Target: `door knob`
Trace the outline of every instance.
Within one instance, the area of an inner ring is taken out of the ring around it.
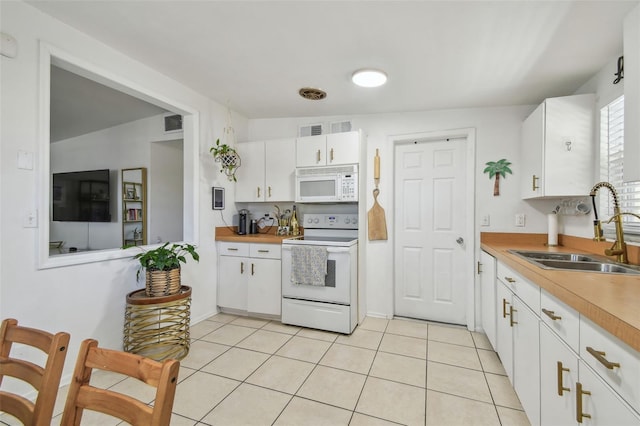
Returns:
[[[464,239],[462,237],[459,237],[456,239],[456,243],[460,244],[458,245],[463,245],[464,243]]]

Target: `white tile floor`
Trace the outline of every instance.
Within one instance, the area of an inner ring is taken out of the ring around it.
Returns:
[[[387,320],[369,317],[349,336],[283,325],[278,322],[220,314],[191,327],[193,342],[189,354],[181,363],[180,378],[173,410],[172,425],[396,425],[529,425],[528,421],[497,357],[483,334],[469,332],[464,328],[400,319]],[[136,395],[146,395],[146,386],[114,375],[95,377],[106,386],[113,386]],[[86,412],[82,425],[108,425],[119,423],[96,413]],[[52,424],[58,425],[66,392],[65,386],[60,391]],[[149,403],[153,397],[143,396]]]

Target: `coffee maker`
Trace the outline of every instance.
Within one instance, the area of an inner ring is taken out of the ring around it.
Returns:
[[[238,235],[246,235],[247,233],[247,223],[249,212],[247,209],[241,209],[239,212],[238,230],[237,231]]]

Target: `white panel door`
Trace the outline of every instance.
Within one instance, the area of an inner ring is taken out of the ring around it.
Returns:
[[[395,315],[466,325],[467,280],[472,279],[466,261],[464,240],[467,236],[465,217],[468,207],[466,201],[466,139],[452,139],[447,141],[419,142],[397,145],[395,155],[395,204],[396,208],[395,233]]]

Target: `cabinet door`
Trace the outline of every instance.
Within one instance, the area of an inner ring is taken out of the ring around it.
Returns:
[[[327,165],[346,164],[350,164],[359,163],[360,147],[358,130],[351,132],[328,134],[326,137],[326,161]]]
[[[281,315],[281,261],[278,259],[260,259],[250,258],[247,303],[247,310],[252,313],[266,314],[271,315]]]
[[[624,172],[624,182],[640,180],[640,122],[638,118],[640,114],[640,5],[637,5],[624,19],[624,66],[625,70],[624,89],[624,104],[625,112],[624,135],[624,151],[625,165]]]
[[[326,135],[316,135],[318,136],[301,137],[296,139],[296,166],[299,167],[326,165]]]
[[[296,153],[295,139],[286,139],[269,141],[265,143],[265,200],[270,202],[291,201],[295,200],[295,181]]]
[[[640,419],[628,405],[609,387],[584,363],[580,360],[579,369],[579,381],[576,385],[577,389],[580,385],[583,393],[579,395],[576,391],[576,405],[582,408],[581,413],[592,416],[590,418],[582,417],[580,422],[584,425],[613,425],[636,426],[640,425]],[[577,413],[577,417],[580,418],[580,413]],[[583,392],[591,392],[587,395]]]
[[[247,286],[249,262],[248,258],[231,256],[219,256],[219,262],[218,266],[219,270],[218,291],[217,295],[218,299],[218,306],[233,309],[247,311]]]
[[[521,153],[521,193],[523,199],[534,198],[542,195],[542,186],[543,182],[542,177],[543,170],[542,161],[544,134],[545,103],[541,103],[524,122],[522,128]]]
[[[512,316],[513,326],[513,386],[530,421],[533,426],[540,425],[540,383],[538,379],[540,374],[539,353],[539,318],[515,295],[512,300],[513,306]]]
[[[481,265],[479,277],[480,281],[481,315],[482,327],[489,341],[494,349],[496,348],[496,271],[496,261],[494,257],[481,250],[480,261]]]
[[[541,415],[540,424],[545,425],[577,425],[576,416],[576,407],[575,384],[578,380],[578,356],[570,349],[545,325],[540,325],[540,409]]]
[[[512,328],[510,318],[512,297],[512,293],[501,281],[497,280],[496,283],[496,336],[497,346],[496,350],[511,382],[513,383],[513,345]]]
[[[583,196],[589,192],[594,182],[593,128],[594,102],[594,96],[590,94],[552,98],[545,100],[545,124],[543,169],[543,181],[541,185],[544,196]]]
[[[265,142],[261,141],[249,142],[238,144],[237,150],[241,158],[241,165],[237,170],[236,175],[235,196],[237,202],[246,202],[265,201],[265,193],[264,189],[265,177]]]

